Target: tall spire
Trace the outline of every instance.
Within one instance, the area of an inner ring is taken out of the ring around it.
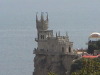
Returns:
[[[66,37],[70,38],[69,37],[67,31],[66,33]]]
[[[38,21],[38,17],[37,16],[38,12],[36,12],[36,23]]]
[[[60,35],[60,30],[59,32],[59,37]]]
[[[46,21],[47,20],[48,22],[48,13],[46,11],[47,17]]]
[[[57,36],[57,31],[56,33],[56,38]]]
[[[44,17],[43,14],[45,13],[41,12],[41,21],[44,21]]]

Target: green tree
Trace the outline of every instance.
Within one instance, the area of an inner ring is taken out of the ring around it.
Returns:
[[[49,72],[48,75],[57,75],[53,72]]]
[[[71,74],[73,72],[75,72],[81,69],[82,67],[82,59],[79,59],[75,60],[73,64],[71,66],[71,71],[70,69]]]
[[[88,48],[87,52],[93,54],[94,52],[94,50],[100,50],[100,40],[96,41],[89,41],[88,44]]]
[[[96,43],[98,50],[100,50],[100,41],[99,39]]]
[[[71,75],[100,75],[100,58],[90,59],[83,58],[82,61],[82,63],[83,67],[79,70],[77,71],[72,73]]]

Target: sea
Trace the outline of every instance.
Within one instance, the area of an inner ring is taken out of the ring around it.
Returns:
[[[53,30],[54,35],[59,32],[61,36],[66,35],[66,31],[68,33],[69,39],[72,43],[73,41],[73,49],[81,49],[79,48],[87,49],[87,45],[86,44],[88,41],[90,34],[94,32],[100,32],[100,0],[41,0],[0,0],[0,75],[32,75],[32,74],[34,70],[34,59],[35,55],[33,53],[34,48],[37,48],[37,42],[34,40],[37,36],[36,23],[36,14],[38,11],[38,19],[40,20],[41,11],[42,12],[44,12],[44,17],[46,20],[46,12],[48,12],[49,18],[49,30]]]
[[[9,18],[6,22],[8,23],[4,23],[3,25],[0,25],[0,59],[0,75],[32,75],[32,74],[34,70],[34,59],[35,55],[33,53],[34,48],[38,47],[37,46],[37,44],[34,39],[37,37],[36,23],[35,18],[35,12],[34,14],[30,14],[34,16],[24,15],[24,17],[20,17],[21,19],[19,20],[18,18],[16,21],[12,18],[10,21]],[[88,19],[89,16],[81,17],[85,15],[82,15],[77,17],[75,14],[72,18],[71,13],[70,15],[66,15],[66,13],[63,13],[63,15],[57,15],[56,13],[54,14],[49,15],[49,30],[53,30],[55,37],[56,32],[60,32],[60,35],[65,36],[67,31],[70,41],[74,42],[73,43],[73,49],[79,49],[81,48],[86,49],[87,47],[86,43],[88,42],[88,38],[92,32],[100,32],[100,25],[99,20],[98,20],[94,17],[95,18],[91,18],[91,17]],[[11,22],[12,20],[12,24]]]
[[[37,37],[36,22],[36,14],[38,11],[38,19],[40,20],[41,11],[42,12],[44,12],[44,18],[46,19],[47,12],[48,12],[49,20],[49,30],[53,30],[54,36],[55,36],[59,31],[61,36],[66,35],[66,31],[68,33],[69,39],[72,43],[73,41],[73,49],[81,49],[79,48],[87,49],[87,45],[86,44],[88,41],[90,34],[94,32],[99,32],[100,34],[100,0],[41,0],[0,0],[0,75],[32,75],[32,74],[34,70],[34,59],[35,55],[33,53],[34,48],[37,48],[37,43],[34,39]]]

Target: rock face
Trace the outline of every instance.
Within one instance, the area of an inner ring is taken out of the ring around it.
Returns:
[[[74,60],[76,56],[74,55],[47,55],[39,54],[35,56],[34,61],[34,65],[35,69],[34,70],[33,75],[48,75],[49,72],[53,72],[57,74],[58,75],[69,75],[70,67],[73,60],[73,58]]]

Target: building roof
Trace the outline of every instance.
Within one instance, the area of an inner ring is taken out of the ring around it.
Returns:
[[[89,38],[100,38],[100,33],[96,32],[92,32],[94,33],[90,34]]]
[[[97,58],[98,56],[87,55],[85,55],[81,57],[85,58]]]

